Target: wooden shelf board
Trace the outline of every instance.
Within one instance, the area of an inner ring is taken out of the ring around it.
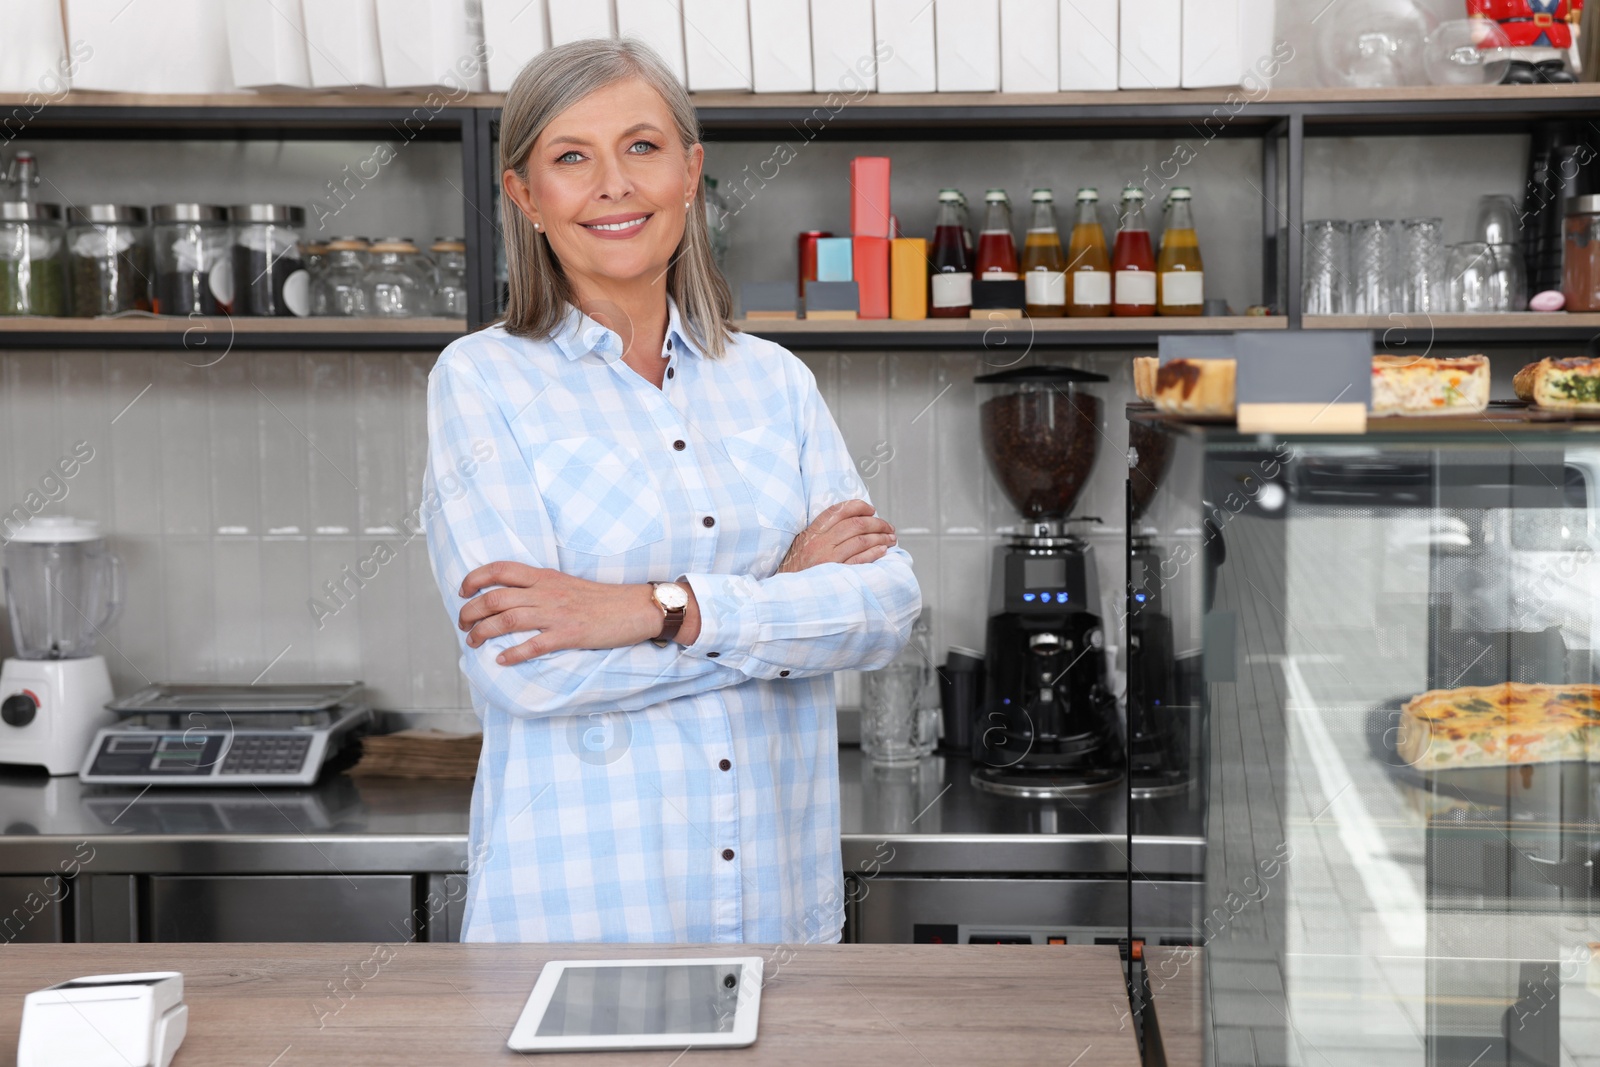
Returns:
[[[1347,315],[1325,316],[1305,316],[1302,323],[1306,329],[1370,329],[1382,331],[1397,328],[1424,332],[1431,328],[1438,330],[1475,330],[1487,333],[1546,329],[1593,330],[1600,333],[1600,313],[1548,313],[1525,312],[1496,314],[1424,313],[1399,313],[1371,316]]]
[[[810,333],[856,333],[866,338],[876,334],[925,334],[929,336],[978,334],[997,329],[1033,330],[1042,333],[1232,332],[1242,330],[1286,328],[1287,320],[1281,316],[1196,316],[1192,317],[988,319],[862,320],[824,320],[740,319],[735,322],[741,330],[762,336],[803,335]]]
[[[446,318],[368,319],[329,317],[210,317],[190,318],[183,316],[142,317],[70,318],[31,316],[0,316],[0,337],[7,333],[116,334],[138,333],[157,334],[183,334],[191,329],[225,336],[228,332],[243,335],[314,333],[357,334],[466,333],[466,320]]]
[[[352,107],[391,108],[500,108],[504,93],[455,94],[452,90],[410,90],[276,91],[199,94],[166,94],[78,91],[52,97],[23,93],[0,93],[0,107],[38,106],[91,107],[347,108]],[[885,108],[1058,107],[1200,105],[1252,99],[1241,87],[1197,89],[1035,93],[873,93],[851,100],[851,104]],[[1277,88],[1254,102],[1280,104],[1407,103],[1525,101],[1532,104],[1568,100],[1600,100],[1600,82],[1571,85],[1496,86],[1426,86],[1374,89],[1352,88]],[[699,92],[690,97],[699,108],[788,109],[838,105],[840,93]]]

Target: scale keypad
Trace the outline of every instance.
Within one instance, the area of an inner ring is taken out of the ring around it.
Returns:
[[[312,740],[309,736],[279,735],[236,735],[221,767],[221,774],[272,774],[297,773],[302,769]]]

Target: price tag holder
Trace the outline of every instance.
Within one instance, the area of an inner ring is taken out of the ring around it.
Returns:
[[[1242,332],[1233,337],[1237,355],[1237,429],[1242,433],[1365,434],[1371,395],[1373,337],[1370,331],[1320,331]]]

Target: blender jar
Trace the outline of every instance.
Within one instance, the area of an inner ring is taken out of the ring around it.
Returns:
[[[37,517],[19,529],[3,549],[3,580],[13,639],[19,658],[34,660],[76,659],[94,655],[97,633],[114,620],[121,606],[122,586],[119,560],[109,549],[97,523],[64,517]]]

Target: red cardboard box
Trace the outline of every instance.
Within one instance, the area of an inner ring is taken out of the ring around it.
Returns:
[[[890,238],[890,158],[863,156],[852,158],[850,176],[852,190],[851,201],[851,234],[858,237]]]
[[[887,237],[859,236],[852,237],[852,263],[854,279],[859,285],[860,304],[859,317],[863,319],[888,319],[890,306],[890,242]]]

